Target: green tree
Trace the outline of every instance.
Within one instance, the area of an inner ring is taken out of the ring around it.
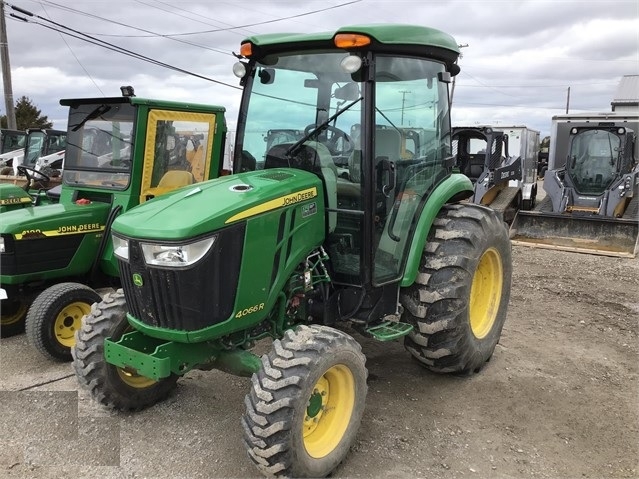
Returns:
[[[16,103],[15,108],[16,122],[18,130],[25,130],[28,128],[52,128],[53,123],[49,121],[47,115],[42,115],[41,110],[36,107],[28,97],[22,96]],[[7,118],[5,114],[0,117],[0,127],[7,128]]]

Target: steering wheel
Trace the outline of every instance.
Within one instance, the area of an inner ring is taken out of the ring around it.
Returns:
[[[330,125],[326,125],[321,129],[331,133],[330,137],[327,136],[327,140],[324,144],[329,150],[331,154],[335,156],[340,154],[345,155],[349,154],[354,149],[354,143],[350,136],[342,130],[336,127]],[[311,124],[306,127],[304,132],[307,137],[313,129],[317,128],[317,125]],[[344,145],[341,149],[337,147],[340,139],[343,139]]]
[[[26,177],[27,181],[24,188],[27,192],[32,181],[43,181],[47,185],[50,181],[50,177],[34,168],[26,166],[20,165],[17,168],[18,172],[23,174]]]

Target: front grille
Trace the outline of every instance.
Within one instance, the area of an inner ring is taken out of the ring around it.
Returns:
[[[246,224],[242,223],[219,231],[214,245],[205,257],[191,267],[182,269],[153,267],[146,264],[138,241],[129,240],[129,262],[119,261],[122,282],[129,311],[135,318],[150,326],[182,331],[195,331],[218,323],[228,319],[233,310],[239,276]],[[136,273],[141,276],[142,285],[134,284],[133,277]]]
[[[76,253],[85,234],[69,235],[16,240],[11,236],[5,235],[5,245],[6,253],[2,254],[1,260],[2,274],[11,276],[25,274],[50,271],[67,267],[73,257]]]

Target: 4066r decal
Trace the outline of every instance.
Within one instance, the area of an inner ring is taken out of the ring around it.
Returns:
[[[259,303],[244,309],[240,310],[235,314],[235,318],[238,319],[250,314],[251,314],[264,309],[265,305],[265,303]]]

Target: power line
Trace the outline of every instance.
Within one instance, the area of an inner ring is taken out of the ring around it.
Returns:
[[[363,0],[354,0],[324,8],[284,17],[254,23],[215,29],[189,32],[166,34],[159,34],[154,32],[150,32],[143,29],[128,25],[74,9],[48,1],[48,3],[62,9],[73,12],[100,19],[136,30],[150,33],[150,35],[126,35],[114,34],[92,33],[92,35],[104,37],[142,38],[146,38],[158,36],[165,38],[175,39],[175,37],[196,35],[223,32],[227,32],[240,29],[244,29],[256,26],[274,23],[282,21],[311,15],[339,8],[360,2]]]
[[[219,26],[200,20],[203,18],[211,20],[220,25],[224,25],[228,27],[234,27],[232,25],[210,17],[181,8],[176,7],[170,3],[159,0],[154,0],[155,3],[147,3],[140,0],[134,0],[136,2],[180,17],[203,24],[211,26]],[[184,15],[172,10],[158,6],[157,3],[162,4],[167,6],[198,17],[197,19],[190,16]],[[242,36],[256,33],[244,28],[244,30],[249,33],[233,32],[234,33]]]
[[[218,84],[241,90],[241,87],[210,78],[154,59],[121,47],[93,37],[78,31],[15,6],[7,3],[5,4],[13,9],[31,18],[36,18],[52,24],[53,26],[42,23],[19,16],[13,13],[10,16],[26,23],[32,23],[52,30],[102,47],[146,62],[169,69],[190,75],[202,79]]]
[[[157,37],[170,39],[170,40],[208,50],[224,54],[231,55],[232,53],[185,40],[173,38],[162,34],[117,21],[109,19],[93,14],[55,3],[48,0],[40,0],[51,6],[73,13],[93,18],[117,25],[139,31],[148,33],[151,35],[142,35],[139,37]],[[99,36],[116,36],[118,35],[92,34]],[[85,35],[90,35],[78,31],[78,33]]]
[[[60,32],[60,37],[65,44],[76,61],[91,81],[102,95],[106,96],[99,86],[95,81],[81,62],[69,44]],[[44,12],[49,16],[43,4],[41,6]]]

